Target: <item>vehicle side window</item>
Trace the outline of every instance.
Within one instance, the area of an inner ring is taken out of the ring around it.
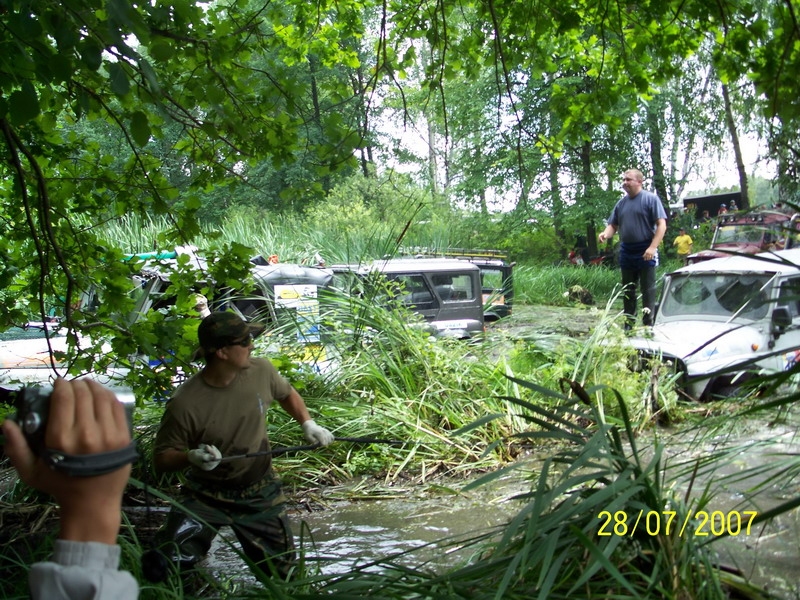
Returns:
[[[437,293],[445,303],[473,300],[475,297],[472,278],[469,274],[432,274],[431,279]]]
[[[233,299],[232,303],[241,313],[247,320],[263,321],[265,318],[269,318],[269,307],[267,298],[258,295],[258,289],[250,296],[237,298]]]
[[[481,267],[481,273],[482,287],[485,289],[501,290],[504,286],[503,272],[499,269],[490,269]]]
[[[434,307],[434,298],[422,275],[399,275],[393,279],[399,286],[402,291],[400,299],[403,303],[409,306],[413,306],[419,309],[424,309]]]
[[[779,305],[788,307],[793,319],[800,316],[800,278],[793,278],[782,283],[780,288],[779,299]]]

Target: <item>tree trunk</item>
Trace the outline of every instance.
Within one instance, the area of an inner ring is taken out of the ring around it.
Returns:
[[[647,113],[648,131],[650,146],[650,155],[653,171],[653,183],[655,191],[665,206],[666,211],[670,203],[670,199],[667,191],[666,180],[662,158],[663,142],[660,123],[663,105],[663,99],[657,94],[654,99],[647,105]]]
[[[740,187],[741,195],[741,200],[737,208],[744,209],[749,209],[749,199],[747,175],[743,159],[735,121],[732,108],[728,86],[722,83],[722,92],[725,109],[725,118],[734,152]]]
[[[591,160],[593,148],[590,139],[586,139],[580,149],[580,158],[581,168],[579,189],[581,190],[579,200],[588,201],[590,196],[596,188],[594,184],[591,167]],[[598,255],[596,228],[593,219],[587,219],[586,230],[586,242],[590,255]]]
[[[551,202],[551,208],[553,216],[553,220],[556,239],[561,240],[566,240],[566,236],[563,225],[564,205],[561,199],[561,186],[558,178],[560,165],[558,160],[551,157],[550,162],[549,175]]]

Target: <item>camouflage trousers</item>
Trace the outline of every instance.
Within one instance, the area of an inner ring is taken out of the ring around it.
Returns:
[[[172,506],[166,522],[156,534],[156,545],[167,558],[178,565],[182,571],[190,569],[208,553],[212,542],[221,527],[228,526],[232,529],[245,555],[265,574],[286,579],[295,560],[295,550],[292,532],[285,511],[285,498],[279,481],[268,479],[244,489],[217,489],[195,486],[187,487],[185,493],[179,501],[183,507]]]

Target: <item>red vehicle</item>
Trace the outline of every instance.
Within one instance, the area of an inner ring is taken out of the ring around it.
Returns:
[[[746,212],[727,213],[719,216],[710,248],[690,255],[688,259],[689,265],[707,260],[737,254],[754,254],[767,251],[787,249],[797,245],[797,237],[800,230],[800,214],[775,210],[759,210]]]

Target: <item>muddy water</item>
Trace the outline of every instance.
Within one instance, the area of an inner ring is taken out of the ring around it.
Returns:
[[[509,518],[520,509],[521,503],[512,498],[517,494],[528,490],[529,486],[518,478],[508,478],[487,489],[481,489],[458,495],[444,494],[438,489],[429,494],[412,489],[403,490],[389,498],[384,499],[335,502],[330,510],[294,515],[294,521],[301,523],[313,535],[313,550],[318,556],[320,570],[324,573],[343,573],[388,558],[396,564],[436,570],[464,561],[479,547],[469,543],[466,550],[463,544],[477,537],[496,534]]]
[[[398,488],[383,497],[347,499],[348,495],[358,496],[361,482],[324,491],[324,510],[293,510],[290,514],[298,543],[303,546],[311,573],[342,574],[357,568],[379,569],[382,560],[419,569],[438,571],[469,559],[480,546],[462,544],[474,536],[497,533],[505,522],[523,506],[513,496],[530,489],[530,477],[510,476],[483,488],[463,494],[448,494],[435,487]],[[744,477],[754,467],[778,467],[778,461],[793,460],[796,472],[800,445],[797,417],[794,423],[773,425],[756,420],[713,435],[676,431],[660,431],[659,441],[667,445],[665,455],[674,487],[680,496],[687,494],[696,501],[706,492],[712,497],[704,508],[708,513],[718,513],[713,529],[720,530],[719,516],[742,515],[743,528],[736,535],[716,539],[711,546],[718,564],[738,570],[746,579],[785,600],[800,599],[800,511],[796,510],[746,531],[746,511],[764,512],[800,494],[800,476],[767,470]],[[227,576],[238,570],[243,581],[251,580],[235,552],[217,540],[206,567]],[[740,449],[710,468],[700,468],[691,487],[689,470],[696,460],[735,448]],[[707,523],[704,541],[715,537]],[[647,441],[639,439],[640,448]]]
[[[761,420],[732,423],[714,435],[696,432],[676,432],[668,436],[667,451],[676,488],[682,496],[687,493],[697,502],[705,493],[711,498],[702,509],[710,515],[716,513],[713,522],[709,521],[698,533],[709,533],[704,539],[715,539],[714,532],[732,534],[719,537],[711,543],[720,564],[735,568],[747,579],[782,598],[794,600],[800,596],[800,510],[795,509],[764,524],[745,527],[751,511],[762,513],[800,496],[800,438],[799,434],[800,417],[795,413],[787,423],[774,424]],[[726,452],[726,458],[706,467],[702,466],[703,458]],[[693,467],[698,461],[701,465],[696,476],[686,472],[686,467]],[[703,516],[693,522],[699,526]]]
[[[330,575],[347,573],[355,569],[380,569],[380,564],[385,562],[426,570],[438,571],[455,564],[461,564],[482,547],[473,543],[475,538],[492,538],[502,531],[502,525],[523,506],[513,496],[529,490],[530,485],[519,476],[510,476],[493,482],[492,486],[464,493],[455,493],[455,488],[424,487],[392,488],[390,495],[383,491],[369,498],[361,492],[361,482],[326,490],[321,500],[326,509],[310,511],[296,508],[289,512],[297,544],[302,550],[311,573]],[[213,572],[245,582],[254,582],[237,554],[235,538],[227,527],[222,529],[222,537],[216,538],[203,565]],[[351,493],[359,499],[346,499]]]

